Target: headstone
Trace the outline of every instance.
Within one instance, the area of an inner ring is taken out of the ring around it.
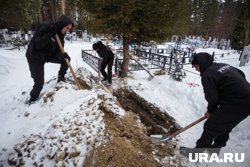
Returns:
[[[26,35],[25,33],[24,38],[24,39],[28,41],[29,38],[27,33]]]
[[[228,49],[226,50],[231,49],[231,41],[232,40],[228,39],[226,45],[226,49]]]
[[[213,48],[217,48],[217,45],[218,43],[216,38],[215,37],[211,43],[211,47]]]
[[[225,49],[225,39],[222,38],[219,43],[219,48],[217,49]]]
[[[71,36],[72,34],[72,40],[77,41],[77,36],[76,32],[72,32]]]
[[[30,41],[32,37],[32,31],[28,31],[28,41]]]
[[[151,47],[151,53],[157,53],[157,45],[153,44]]]
[[[178,36],[177,35],[173,35],[171,41],[172,42],[176,42],[178,40]]]
[[[83,34],[83,39],[85,42],[89,42],[88,39],[88,35],[86,29]]]
[[[244,47],[243,50],[242,54],[240,56],[240,62],[239,66],[242,67],[240,66],[245,66],[245,64],[249,62],[250,54],[250,43],[249,45]]]
[[[17,31],[17,37],[21,38],[22,36],[22,35],[21,31]]]

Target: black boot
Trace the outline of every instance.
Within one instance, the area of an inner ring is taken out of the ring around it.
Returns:
[[[35,103],[35,100],[36,102],[38,98],[37,97],[33,97],[31,96],[28,102],[29,106],[30,105],[34,103]]]
[[[64,82],[66,82],[65,77],[64,75],[58,75],[58,78],[57,83],[61,81]]]
[[[204,153],[206,150],[206,148],[194,148],[184,147],[180,147],[179,150],[182,155],[186,157],[190,157],[189,156],[190,153],[191,155],[197,153]]]
[[[213,143],[208,149],[208,151],[210,154],[215,153],[218,155],[220,154],[221,148],[225,146],[226,145],[222,145],[215,143]]]
[[[107,81],[109,79],[106,78],[104,78],[100,81]]]
[[[112,81],[108,81],[107,86],[111,86],[112,85]]]

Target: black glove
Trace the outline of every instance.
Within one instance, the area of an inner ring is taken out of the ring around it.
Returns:
[[[65,59],[71,60],[70,59],[70,58],[68,54],[67,53],[67,52],[63,53],[60,55]]]
[[[65,59],[65,58],[69,60],[70,62],[70,57],[69,56],[66,52],[64,53],[60,53],[56,54],[56,56],[60,61],[64,61]]]

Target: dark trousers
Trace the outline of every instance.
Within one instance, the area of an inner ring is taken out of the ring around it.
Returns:
[[[114,58],[114,56],[110,56],[109,58],[104,58],[101,63],[100,71],[102,75],[104,78],[105,79],[107,79],[109,83],[112,83],[112,69]],[[108,67],[107,74],[105,70],[108,65]]]
[[[203,132],[201,136],[197,141],[196,144],[196,148],[220,148],[226,146],[226,144],[229,138],[229,134],[234,127],[236,126],[243,120],[249,116],[249,105],[243,105],[241,106],[222,106],[212,113],[210,118],[204,123],[204,128]]]
[[[43,87],[44,81],[44,63],[31,61],[28,60],[29,68],[31,73],[31,77],[33,78],[34,83],[33,88],[30,93],[30,96],[34,98],[38,98]],[[68,67],[64,59],[59,59],[56,57],[51,57],[47,62],[55,63],[60,64],[61,64],[60,71],[59,69],[58,75],[65,75],[68,68]]]

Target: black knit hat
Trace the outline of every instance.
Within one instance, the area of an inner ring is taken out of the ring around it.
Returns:
[[[97,43],[94,43],[92,46],[93,50],[97,50],[99,48]]]
[[[69,19],[69,17],[65,15],[61,15],[55,23],[55,24],[58,29],[59,30],[60,30],[64,27],[70,24],[72,25],[72,30],[74,26],[74,24],[73,19],[72,21],[70,17]]]
[[[198,57],[196,53],[193,55],[192,61],[193,62],[191,62],[193,66],[196,65],[198,65]]]
[[[97,41],[99,42],[93,44],[92,46],[93,50],[96,50],[100,49],[103,44],[101,41]]]

